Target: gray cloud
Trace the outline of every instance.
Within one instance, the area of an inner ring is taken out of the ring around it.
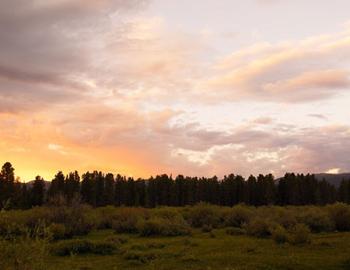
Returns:
[[[328,117],[322,114],[308,114],[309,117],[316,118],[323,120],[328,120]]]
[[[29,107],[28,99],[38,101],[33,103],[33,111],[37,108],[40,99],[44,108],[46,103],[61,101],[65,96],[67,102],[73,100],[79,90],[83,96],[89,90],[89,86],[83,82],[94,73],[93,66],[93,55],[99,46],[98,42],[112,27],[111,21],[113,15],[121,11],[126,12],[143,6],[147,1],[142,0],[120,1],[103,0],[99,1],[92,0],[84,1],[78,0],[68,1],[62,0],[58,1],[26,0],[5,0],[0,2],[0,79],[7,81],[0,86],[0,96],[4,96],[1,103],[6,103],[4,107],[11,107],[13,111],[22,110],[21,104],[25,104],[25,108]],[[19,83],[26,83],[19,88]],[[119,31],[124,30],[121,25]]]

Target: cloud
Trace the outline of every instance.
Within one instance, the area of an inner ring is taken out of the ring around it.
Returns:
[[[317,118],[323,120],[328,120],[328,117],[322,114],[308,114],[309,117]]]
[[[0,148],[1,156],[19,163],[23,171],[43,168],[51,173],[57,169],[98,169],[142,176],[164,172],[205,175],[235,172],[244,174],[273,172],[279,175],[287,170],[306,171],[325,171],[335,167],[345,171],[350,169],[346,161],[349,155],[349,126],[345,123],[341,126],[309,126],[308,120],[298,124],[291,116],[286,122],[279,119],[287,109],[300,110],[297,104],[329,99],[346,93],[349,88],[349,74],[350,42],[348,29],[334,34],[313,37],[298,41],[288,41],[276,43],[260,42],[223,56],[214,35],[188,32],[170,25],[166,20],[139,12],[149,1],[73,0],[48,1],[40,0],[5,0],[0,2],[0,127]],[[326,119],[320,111],[308,108],[302,115],[320,119]]]
[[[125,13],[144,6],[147,1],[138,0],[124,1],[112,1],[108,0],[98,1],[91,0],[87,1],[76,0],[70,1],[63,0],[52,2],[37,0],[26,1],[22,0],[5,0],[0,2],[0,35],[2,40],[0,51],[0,97],[7,100],[1,111],[13,112],[32,109],[37,110],[42,104],[74,101],[71,97],[78,93],[83,96],[93,91],[87,81],[95,72],[94,62],[95,52],[101,51],[99,41],[103,39],[105,35],[113,31],[116,35],[124,31],[126,26],[122,23],[122,19],[115,18],[116,14],[121,11]],[[31,107],[27,100],[34,100]],[[114,27],[115,23],[119,23],[120,27]],[[57,95],[61,98],[50,98]]]
[[[264,92],[269,95],[278,95],[283,94],[283,99],[287,98],[289,102],[300,101],[316,100],[324,97],[328,97],[338,90],[342,90],[346,89],[350,84],[349,75],[347,71],[341,70],[325,70],[321,71],[316,71],[306,72],[297,76],[293,78],[282,81],[277,81],[272,83],[268,83],[261,87]]]
[[[349,171],[350,168],[346,161],[347,157],[350,153],[347,147],[350,135],[350,127],[344,126],[326,126],[322,127],[306,129],[301,129],[288,133],[280,132],[276,133],[271,130],[265,133],[259,132],[252,130],[241,131],[239,130],[233,131],[231,142],[220,146],[214,145],[206,151],[194,151],[190,149],[182,149],[174,150],[173,155],[177,154],[177,158],[182,158],[195,165],[200,167],[203,173],[207,175],[221,173],[223,174],[233,172],[245,175],[263,173],[273,173],[278,176],[282,175],[286,172],[290,171],[307,173],[308,172],[322,172],[326,171],[330,168],[338,168],[342,171]]]
[[[197,90],[208,99],[229,99],[233,101],[242,100],[253,100],[281,102],[300,102],[313,101],[328,98],[347,90],[349,83],[349,68],[346,64],[346,59],[350,59],[350,45],[349,32],[345,30],[336,34],[312,37],[307,39],[295,42],[285,42],[276,44],[262,43],[237,51],[216,64],[214,69],[215,75],[199,85]]]
[[[48,145],[48,149],[52,151],[55,151],[62,155],[66,155],[68,154],[67,152],[63,150],[63,146],[57,144],[49,143]]]
[[[253,125],[254,124],[265,125],[271,124],[274,120],[273,118],[269,117],[259,117],[257,118],[252,120]]]

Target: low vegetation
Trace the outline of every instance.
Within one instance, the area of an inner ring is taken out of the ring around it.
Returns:
[[[281,247],[294,252],[318,250],[313,256],[319,256],[320,262],[329,258],[330,249],[347,248],[350,237],[350,205],[339,203],[322,207],[310,206],[291,206],[287,207],[271,206],[256,207],[241,205],[230,207],[220,207],[202,203],[195,206],[179,208],[163,207],[154,209],[115,207],[92,208],[86,205],[37,207],[29,210],[0,211],[0,269],[22,269],[26,270],[49,269],[56,269],[53,265],[67,264],[70,269],[100,269],[97,262],[103,261],[102,265],[106,263],[103,258],[113,258],[126,269],[138,266],[146,268],[156,263],[165,267],[173,260],[178,261],[174,266],[165,269],[182,269],[186,267],[193,269],[204,269],[200,267],[215,262],[220,266],[236,265],[234,269],[256,269],[249,266],[244,268],[237,262],[245,260],[246,253],[254,255],[252,260],[263,262],[269,258],[271,250],[278,253]],[[305,257],[305,262],[294,268],[284,268],[282,261],[278,264],[280,259],[275,258],[276,262],[268,262],[273,266],[260,269],[316,269]],[[332,269],[343,269],[348,264],[349,256],[339,255]],[[91,264],[91,268],[73,268],[80,264],[82,255]],[[237,250],[228,248],[239,243],[242,245]],[[211,252],[218,254],[218,259],[206,253]],[[268,246],[266,250],[260,249],[261,244]],[[211,269],[219,269],[213,265]],[[238,261],[233,261],[232,255]],[[65,258],[70,258],[68,262]]]

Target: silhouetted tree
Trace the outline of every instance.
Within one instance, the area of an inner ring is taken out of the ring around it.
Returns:
[[[51,199],[57,197],[66,195],[65,194],[65,177],[61,170],[55,176],[51,183],[48,193],[48,195]]]
[[[118,174],[115,178],[111,173],[105,175],[101,172],[96,171],[83,174],[81,183],[78,171],[69,173],[66,177],[61,171],[57,173],[51,183],[49,190],[45,192],[45,181],[38,175],[29,191],[27,185],[15,178],[14,169],[10,163],[6,161],[0,172],[0,208],[27,208],[44,204],[48,196],[49,202],[55,202],[74,203],[76,196],[84,202],[94,207],[109,205],[154,207],[161,206],[180,206],[191,205],[202,202],[220,205],[231,206],[241,203],[258,206],[271,204],[288,205],[299,205],[316,204],[323,205],[336,202],[338,200],[350,204],[350,180],[343,180],[338,189],[325,180],[319,181],[311,174],[301,174],[287,173],[281,178],[275,181],[272,174],[264,175],[260,174],[257,178],[251,175],[246,181],[241,175],[228,174],[221,180],[216,177],[185,177],[179,174],[174,180],[172,176],[164,174],[146,179],[135,179],[131,177],[127,178]]]
[[[93,206],[96,206],[96,189],[94,181],[94,173],[87,172],[82,176],[81,189],[81,195],[82,201]]]
[[[11,163],[10,162],[6,162],[2,167],[0,174],[0,206],[1,208],[12,203],[11,200],[13,198],[15,190],[15,178],[14,169]]]
[[[104,196],[104,200],[106,205],[113,205],[114,203],[115,189],[114,191],[115,185],[114,178],[113,174],[109,173],[105,176],[105,181]]]
[[[67,200],[70,203],[73,199],[74,198],[79,195],[80,189],[80,177],[77,171],[69,173],[65,179],[64,188],[64,193]]]
[[[45,183],[44,179],[39,176],[37,176],[34,181],[33,184],[33,185],[30,191],[30,202],[31,206],[39,206],[43,205],[45,197]]]

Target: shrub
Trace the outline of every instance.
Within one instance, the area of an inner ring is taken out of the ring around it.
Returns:
[[[85,235],[89,233],[92,230],[97,227],[97,222],[96,217],[92,214],[93,210],[88,206],[81,205],[74,207],[56,207],[52,208],[52,213],[53,217],[51,218],[51,222],[64,224],[66,228],[66,234],[70,236]]]
[[[30,210],[25,211],[24,221],[23,222],[30,232],[34,232],[37,228],[43,224],[50,226],[51,223],[62,224],[65,226],[66,232],[65,230],[66,237],[71,237],[77,235],[85,235],[95,228],[97,221],[95,217],[91,208],[87,206],[83,205],[76,205],[71,207],[63,206],[41,207],[36,207]]]
[[[44,239],[33,239],[26,237],[22,237],[10,241],[0,240],[0,269],[18,269],[43,270],[47,269],[46,259],[48,254],[47,253],[47,241]]]
[[[147,248],[154,249],[163,249],[166,245],[164,243],[154,242],[153,243],[149,243],[147,244]]]
[[[53,238],[51,239],[56,240],[65,239],[66,237],[66,229],[64,225],[62,224],[53,223],[48,227],[49,235]]]
[[[203,225],[202,230],[202,232],[207,233],[212,231],[213,229],[211,225]]]
[[[156,259],[157,257],[157,255],[153,252],[149,252],[131,251],[127,251],[123,256],[123,258],[127,260],[136,261],[141,263],[144,264]]]
[[[281,207],[274,207],[276,208],[275,217],[273,217],[274,221],[282,226],[287,229],[293,228],[298,222],[297,221],[295,214],[298,211],[294,211],[294,209],[290,209]]]
[[[93,244],[89,241],[85,240],[69,240],[71,241],[67,241],[61,242],[52,247],[51,252],[52,253],[59,256],[68,256],[72,254],[79,254],[90,253],[93,248]]]
[[[317,233],[320,232],[326,231],[330,231],[332,230],[334,226],[328,214],[324,211],[319,208],[315,207],[310,207],[300,213],[297,217],[298,221],[308,226],[311,230],[312,231]]]
[[[158,235],[165,236],[174,236],[187,235],[191,233],[191,231],[188,225],[183,219],[171,220],[166,219],[162,218],[151,218],[151,219],[143,221],[138,224],[138,230],[141,236],[154,236]]]
[[[210,238],[216,238],[216,236],[214,232],[212,231],[210,231],[209,234]]]
[[[0,212],[0,236],[5,238],[7,239],[11,239],[26,234],[26,228],[21,223],[15,215],[17,214],[15,213],[10,213],[13,215],[7,214],[9,213]]]
[[[273,229],[271,231],[272,239],[278,244],[282,244],[288,241],[288,234],[284,227],[278,225]]]
[[[112,228],[118,233],[137,233],[138,231],[138,222],[144,218],[136,212],[135,209],[131,209],[125,208],[126,209],[122,209],[116,214],[112,224]]]
[[[80,216],[82,217],[77,217],[77,219],[75,220],[73,220],[65,224],[66,229],[66,233],[70,236],[77,236],[86,235],[94,229],[96,224],[95,220],[91,217],[87,216]]]
[[[191,240],[193,239],[186,238],[183,240],[183,244],[184,246],[195,247],[199,246],[199,243],[195,241]]]
[[[194,206],[186,213],[185,217],[187,221],[188,221],[190,225],[197,228],[202,227],[205,225],[209,226],[210,225],[214,228],[215,228],[219,225],[220,221],[220,216],[218,213],[218,207],[217,207],[202,203],[199,204],[195,206]]]
[[[29,210],[25,211],[24,210],[22,223],[27,227],[29,231],[33,231],[40,223],[51,223],[51,216],[49,208],[45,207],[35,207]]]
[[[113,206],[108,206],[104,207],[98,208],[95,210],[97,211],[98,223],[98,229],[112,229],[114,220],[116,219],[117,213],[117,208]]]
[[[191,254],[186,253],[181,259],[182,262],[189,263],[196,263],[200,262],[200,259],[193,254],[189,253]]]
[[[52,247],[51,252],[52,253],[59,256],[68,256],[74,254],[78,255],[83,254],[91,254],[106,255],[111,254],[116,250],[116,246],[113,244],[106,241],[92,242],[93,241],[83,240],[68,240],[70,241],[66,241],[58,243]]]
[[[152,214],[156,217],[162,218],[166,219],[171,220],[179,218],[179,216],[181,216],[178,210],[179,209],[176,209],[168,207],[161,207],[159,208],[155,208],[152,212]]]
[[[164,227],[161,235],[166,236],[178,236],[189,235],[192,233],[191,230],[190,226],[182,219],[175,221],[169,221],[165,222],[165,227]]]
[[[228,226],[237,227],[241,227],[245,224],[249,223],[250,220],[253,214],[252,210],[249,207],[241,205],[237,205],[230,209],[225,215],[225,225]]]
[[[350,206],[343,203],[338,203],[331,205],[327,206],[327,208],[329,215],[331,219],[334,223],[335,227],[338,231],[349,231],[350,229]]]
[[[266,237],[270,235],[271,235],[271,226],[272,226],[271,222],[266,219],[258,217],[257,217],[249,223],[248,224],[246,227],[247,233],[250,235],[258,237]]]
[[[110,236],[105,239],[106,242],[112,243],[116,245],[120,245],[124,244],[128,242],[128,239],[126,237],[118,236]]]
[[[298,224],[290,231],[290,235],[288,241],[288,242],[295,245],[298,245],[310,243],[311,239],[310,238],[310,230],[306,225],[302,224]]]
[[[148,236],[161,235],[164,228],[164,225],[162,219],[157,218],[153,218],[146,221],[142,222],[137,226],[139,227],[138,229],[140,233],[141,236]]]
[[[244,229],[235,227],[229,227],[231,228],[227,228],[225,232],[227,233],[225,234],[232,235],[244,235],[246,233]]]
[[[34,238],[48,238],[49,234],[49,232],[47,228],[46,222],[43,220],[38,220],[37,223],[34,228],[27,228],[26,230],[26,234],[24,235]]]

